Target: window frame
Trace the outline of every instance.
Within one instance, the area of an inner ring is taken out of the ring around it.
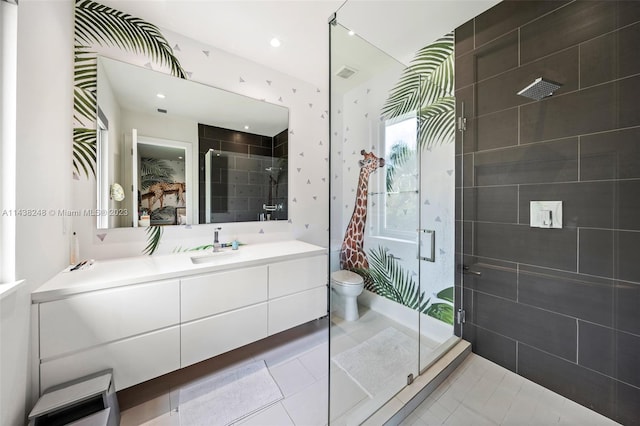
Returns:
[[[374,191],[369,194],[376,195],[382,193],[384,197],[382,202],[378,199],[375,206],[369,205],[373,210],[373,220],[372,237],[388,239],[404,242],[415,243],[417,236],[416,231],[418,227],[419,218],[415,218],[416,222],[415,226],[410,229],[404,230],[393,229],[388,226],[387,221],[388,217],[387,212],[387,198],[389,195],[386,190],[387,176],[387,170],[383,167],[377,175],[374,186]],[[410,112],[394,118],[382,121],[380,124],[380,150],[388,165],[387,150],[388,146],[387,135],[387,130],[389,127],[408,120],[415,120],[415,138],[411,147],[418,154],[417,138],[418,126],[418,118],[416,112]],[[419,171],[416,180],[416,205],[419,213]],[[417,154],[415,161],[418,161]]]

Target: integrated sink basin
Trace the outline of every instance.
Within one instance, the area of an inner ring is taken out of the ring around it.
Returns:
[[[212,262],[214,262],[221,257],[222,257],[234,254],[238,252],[238,250],[227,249],[221,250],[217,252],[213,252],[211,251],[193,256],[190,258],[193,264],[198,264]]]

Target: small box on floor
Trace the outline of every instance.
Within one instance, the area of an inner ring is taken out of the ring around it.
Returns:
[[[63,425],[86,426],[119,426],[120,416],[118,404],[111,370],[107,370],[47,389],[39,399],[29,415],[29,426],[52,426]]]

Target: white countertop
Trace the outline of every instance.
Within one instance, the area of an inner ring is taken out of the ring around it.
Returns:
[[[75,294],[129,285],[232,269],[247,267],[327,253],[326,248],[295,240],[269,243],[244,245],[231,253],[215,254],[211,262],[193,264],[191,257],[206,256],[209,252],[195,251],[155,256],[143,256],[97,261],[87,269],[68,272],[60,272],[32,293],[32,303],[40,303],[64,298]],[[232,250],[226,247],[224,251]]]

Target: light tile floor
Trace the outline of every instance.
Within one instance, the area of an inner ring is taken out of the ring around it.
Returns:
[[[392,380],[387,382],[387,387],[383,393],[370,398],[357,385],[354,391],[358,397],[345,398],[340,388],[348,384],[336,383],[332,382],[332,388],[330,393],[331,411],[331,424],[337,426],[357,424],[365,420],[374,413],[404,387],[409,373],[417,375],[419,369],[418,350],[420,346],[420,364],[424,364],[428,357],[438,345],[438,343],[422,335],[419,343],[417,332],[396,322],[389,318],[364,306],[359,306],[360,319],[354,322],[345,321],[336,315],[332,318],[331,341],[331,353],[332,357],[361,343],[387,328],[392,327],[408,336],[415,341],[415,357],[413,371],[398,371]],[[332,361],[331,366],[333,379],[335,371],[343,373],[337,377],[345,376],[350,384],[354,382]]]
[[[222,355],[181,372],[178,378],[156,379],[130,389],[125,409],[121,414],[121,426],[193,426],[180,424],[178,409],[179,389],[192,381],[212,373],[236,367],[255,360],[263,359],[284,396],[283,400],[238,423],[239,425],[268,426],[326,426],[328,405],[331,404],[331,426],[351,423],[354,413],[373,412],[376,405],[352,379],[332,362],[330,373],[328,367],[329,348],[328,344],[327,319],[312,322]],[[533,425],[562,424],[585,425],[616,424],[595,413],[482,358],[472,354],[440,387],[404,421],[403,425]],[[357,345],[391,325],[408,335],[417,338],[416,333],[373,311],[362,308],[360,321],[350,323],[334,317],[331,332],[331,353],[334,355]],[[437,344],[422,338],[421,352],[426,353]],[[327,393],[329,374],[331,379],[330,402]]]
[[[271,374],[283,393],[284,399],[237,424],[262,426],[313,425],[326,426],[327,413],[328,341],[327,320],[323,319],[305,324],[296,328],[235,350],[181,371],[186,378],[179,378],[163,376],[124,391],[126,395],[119,397],[129,407],[121,412],[121,426],[193,426],[180,424],[178,406],[180,388],[204,376],[236,367],[257,360],[264,360]],[[177,376],[176,371],[167,376]]]
[[[452,425],[532,425],[573,425],[577,426],[596,425],[616,425],[617,423],[479,356],[471,353],[463,362],[415,411],[400,424],[404,426]]]

